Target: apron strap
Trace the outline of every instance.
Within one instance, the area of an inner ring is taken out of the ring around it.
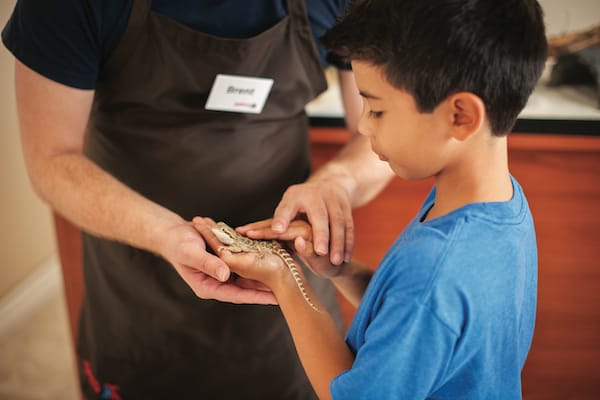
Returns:
[[[109,57],[104,67],[107,72],[114,73],[119,69],[118,64],[119,61],[115,64],[115,60],[121,60],[126,59],[128,54],[136,47],[139,37],[142,32],[145,22],[147,19],[150,11],[152,0],[133,0],[127,24],[120,41]]]
[[[289,16],[294,20],[302,19],[304,18],[308,19],[307,12],[305,5],[305,0],[286,0],[286,4]]]

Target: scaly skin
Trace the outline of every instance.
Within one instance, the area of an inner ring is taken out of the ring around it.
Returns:
[[[322,312],[312,301],[308,295],[305,288],[297,266],[290,254],[276,241],[257,240],[251,239],[240,234],[223,222],[218,222],[211,230],[224,246],[219,247],[218,251],[226,249],[233,253],[247,252],[255,252],[261,254],[268,253],[272,253],[280,257],[289,269],[302,295],[307,303],[317,312]]]

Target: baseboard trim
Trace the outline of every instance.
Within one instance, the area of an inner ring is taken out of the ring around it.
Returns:
[[[37,310],[55,294],[62,289],[62,278],[59,260],[56,254],[43,263],[27,276],[23,281],[7,294],[0,299],[0,338],[1,338],[13,331],[21,322],[25,320]]]

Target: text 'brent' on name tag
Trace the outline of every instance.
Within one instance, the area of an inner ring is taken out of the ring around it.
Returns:
[[[258,114],[262,112],[264,105],[273,85],[273,79],[218,74],[216,77],[205,106],[206,110],[211,110]]]

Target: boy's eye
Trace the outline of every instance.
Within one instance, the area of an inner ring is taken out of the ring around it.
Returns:
[[[373,110],[369,111],[369,115],[374,118],[380,118],[382,116],[383,112],[381,111],[371,111]]]

